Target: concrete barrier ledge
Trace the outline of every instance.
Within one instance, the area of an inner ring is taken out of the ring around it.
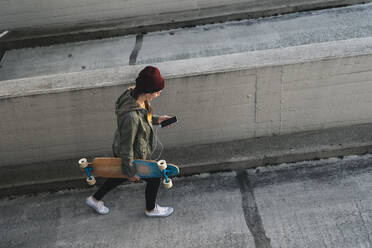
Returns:
[[[372,37],[345,40],[304,45],[299,46],[265,50],[217,56],[163,62],[155,64],[159,68],[166,79],[175,79],[184,77],[188,77],[243,70],[267,67],[297,64],[315,61],[324,61],[333,59],[372,54]],[[116,86],[133,83],[138,73],[145,65],[133,65],[113,68],[70,73],[59,74],[1,81],[0,88],[0,99],[55,93]]]
[[[247,169],[262,166],[286,163],[350,155],[360,155],[372,152],[372,123],[339,128],[331,128],[323,130],[249,139],[236,141],[166,149],[163,153],[162,158],[179,165],[181,172],[180,176],[189,176],[195,174]],[[0,197],[47,192],[77,188],[88,188],[84,177],[77,165],[78,158],[72,159],[17,166],[0,167],[0,173],[3,179],[0,183]],[[99,178],[98,185],[105,179]]]

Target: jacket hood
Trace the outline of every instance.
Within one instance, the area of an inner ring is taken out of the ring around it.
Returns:
[[[134,97],[132,97],[131,93],[133,90],[133,88],[128,88],[117,100],[115,105],[116,105],[115,113],[118,115],[120,115],[129,112],[139,110],[141,110],[141,108]]]

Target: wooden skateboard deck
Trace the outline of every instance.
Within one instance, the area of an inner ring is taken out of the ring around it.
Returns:
[[[87,180],[88,184],[93,185],[95,184],[95,180],[92,174],[102,177],[107,178],[128,178],[127,175],[122,174],[121,158],[105,157],[97,157],[90,163],[84,158],[79,160],[80,169],[87,174]],[[169,177],[175,176],[179,173],[179,169],[176,165],[172,164],[167,164],[163,159],[158,162],[152,160],[134,160],[134,166],[136,167],[137,175],[141,178],[164,178],[163,184],[168,188],[167,184],[173,184]]]

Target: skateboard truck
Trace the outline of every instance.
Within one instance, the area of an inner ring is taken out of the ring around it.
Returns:
[[[161,171],[164,178],[163,183],[164,187],[168,189],[172,187],[173,185],[172,180],[168,177],[168,173],[171,171],[167,169],[167,164],[165,160],[161,160],[157,162],[158,166]]]
[[[91,167],[89,165],[93,163],[88,163],[87,159],[85,158],[83,158],[79,160],[79,164],[82,169],[84,169],[85,172],[87,176],[87,183],[90,185],[94,185],[96,182],[95,176],[91,175],[91,171],[95,170]]]

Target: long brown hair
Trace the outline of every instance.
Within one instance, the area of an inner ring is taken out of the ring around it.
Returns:
[[[141,91],[134,87],[131,89],[133,89],[131,93],[132,97],[136,99],[136,100],[138,99],[140,95],[145,94],[147,93]],[[149,102],[147,101],[149,100],[145,100],[145,107],[148,112],[148,113],[152,114],[152,108]]]

